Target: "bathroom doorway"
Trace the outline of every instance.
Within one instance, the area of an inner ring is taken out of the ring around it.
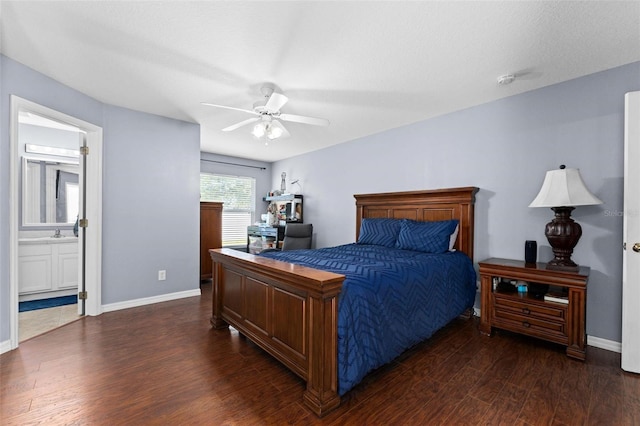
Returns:
[[[15,349],[20,341],[46,331],[46,327],[56,328],[83,315],[99,315],[101,311],[101,200],[102,128],[15,96],[11,96],[11,219],[10,239],[11,325],[11,347]],[[20,312],[20,301],[24,305],[35,299],[46,303],[54,301],[57,306]],[[76,297],[82,303],[58,303],[60,298]]]
[[[20,110],[18,114],[18,148],[21,169],[18,178],[20,188],[18,244],[18,338],[20,342],[76,320],[82,316],[84,311],[84,300],[78,297],[81,280],[79,239],[79,233],[76,227],[80,213],[80,192],[86,185],[81,152],[86,143],[86,135],[77,127],[56,121],[30,111]]]

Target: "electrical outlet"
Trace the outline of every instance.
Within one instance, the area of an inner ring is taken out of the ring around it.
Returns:
[[[159,270],[158,273],[158,279],[159,281],[163,281],[166,280],[166,270]]]

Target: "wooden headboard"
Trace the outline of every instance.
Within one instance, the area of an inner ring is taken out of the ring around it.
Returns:
[[[474,230],[474,211],[475,195],[478,191],[478,187],[463,187],[444,189],[371,194],[354,194],[357,209],[356,216],[356,240],[357,240],[361,224],[362,218],[381,218],[410,219],[418,221],[433,221],[459,219],[460,226],[455,248],[465,253],[473,260]]]

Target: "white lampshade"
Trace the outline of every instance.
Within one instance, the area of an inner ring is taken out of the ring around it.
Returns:
[[[565,168],[561,165],[561,169],[547,171],[542,187],[537,196],[528,207],[565,207],[602,204],[603,202],[589,191],[583,181],[578,169]]]

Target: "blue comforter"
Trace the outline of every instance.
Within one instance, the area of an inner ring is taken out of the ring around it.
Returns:
[[[312,250],[300,250],[264,253],[263,256],[346,275],[338,301],[338,393],[342,395],[358,383],[369,372],[391,361],[408,348],[429,337],[435,332],[474,304],[476,288],[474,267],[471,260],[462,252],[450,252],[443,254],[430,254],[414,251],[394,249],[375,245],[350,244],[335,247]]]

